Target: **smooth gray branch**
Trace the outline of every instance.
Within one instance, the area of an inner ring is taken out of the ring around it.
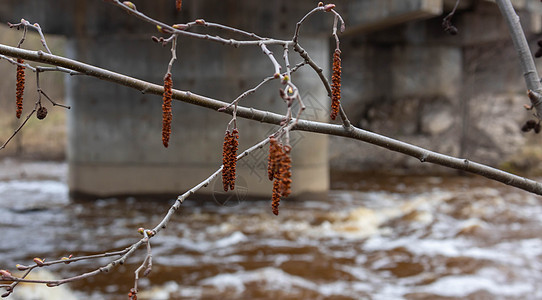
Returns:
[[[347,127],[315,121],[301,120],[291,129],[340,136],[360,140],[397,152],[412,156],[423,162],[428,162],[477,174],[542,196],[542,184],[510,173],[481,164],[438,153],[374,133],[352,126]],[[39,51],[30,51],[0,44],[0,54],[21,58],[32,61],[51,64],[73,70],[94,77],[133,88],[148,94],[163,95],[163,87],[158,85],[107,70],[63,57],[53,55]],[[229,103],[185,91],[173,90],[173,99],[215,110],[226,107]],[[262,122],[279,125],[284,119],[283,115],[251,108],[238,106],[237,116]],[[233,108],[222,110],[226,113],[232,114]]]
[[[535,63],[523,30],[521,26],[520,19],[509,0],[495,0],[504,18],[509,29],[514,46],[517,52],[527,88],[529,90],[537,92],[538,95],[542,94],[542,85],[539,78]],[[540,119],[542,116],[542,99],[538,98],[531,101],[532,106],[536,109],[537,115]]]

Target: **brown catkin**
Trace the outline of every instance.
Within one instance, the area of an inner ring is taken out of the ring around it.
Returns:
[[[17,65],[16,76],[16,118],[20,118],[23,108],[23,98],[25,83],[25,67],[20,65]],[[21,59],[17,59],[17,63],[22,64],[25,62]]]
[[[226,131],[224,138],[223,147],[223,161],[222,176],[222,180],[224,191],[227,192],[229,188],[229,176],[230,162],[229,158],[230,132]]]
[[[230,176],[231,179],[229,185],[230,190],[234,190],[235,185],[236,171],[237,152],[238,148],[238,138],[239,140],[238,130],[234,129],[232,133],[233,137],[230,141]]]
[[[290,152],[290,147],[286,146],[284,150],[281,153],[280,165],[279,170],[279,176],[276,180],[280,180],[280,192],[282,197],[286,197],[290,195],[291,191],[291,159],[289,154]]]
[[[276,179],[273,183],[272,202],[272,212],[276,215],[280,214],[279,213],[279,209],[280,199],[281,195],[279,190],[280,188],[280,182],[277,180]]]
[[[235,186],[236,171],[236,167],[238,144],[238,139],[239,137],[237,128],[232,131],[233,132],[226,131],[224,139],[223,148],[223,161],[222,178],[224,191],[227,192],[229,188],[230,190],[234,190]]]
[[[332,120],[335,120],[339,112],[341,93],[340,89],[341,87],[341,59],[340,57],[341,51],[337,48],[334,53],[333,60],[333,67],[332,82],[331,86],[332,90],[332,95],[331,112],[330,116]]]
[[[176,0],[176,7],[177,11],[180,11],[182,7],[182,0]]]
[[[278,215],[279,211],[278,207],[279,207],[280,198],[289,196],[291,192],[291,169],[290,146],[281,146],[275,138],[271,137],[270,140],[270,152],[268,164],[268,176],[273,180],[272,205],[272,210],[275,215]]]
[[[171,131],[172,112],[171,108],[172,104],[172,77],[169,71],[164,79],[164,88],[162,110],[162,140],[164,147],[168,147]]]
[[[275,178],[275,174],[278,170],[277,169],[278,154],[280,153],[280,146],[276,138],[272,137],[270,137],[269,157],[268,158],[268,177],[271,181]]]

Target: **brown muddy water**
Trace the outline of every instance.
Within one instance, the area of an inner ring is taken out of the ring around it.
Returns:
[[[282,201],[280,216],[271,214],[269,201],[243,201],[232,207],[222,206],[211,200],[203,201],[198,197],[186,201],[167,229],[151,240],[154,267],[152,273],[141,281],[139,299],[462,299],[542,299],[542,208],[539,197],[478,177],[364,176],[348,174],[334,177],[332,190],[324,197]],[[0,228],[3,236],[0,245],[0,267],[13,270],[16,263],[30,264],[33,257],[55,259],[69,254],[82,255],[123,248],[140,238],[135,229],[142,226],[148,228],[158,223],[172,202],[128,199],[101,199],[94,202],[73,202],[68,199],[64,164],[48,163],[10,167],[11,172],[0,173]],[[146,251],[142,248],[124,265],[110,273],[56,288],[31,289],[28,285],[18,287],[10,299],[124,299],[133,284],[133,273],[144,257]],[[65,277],[89,271],[107,263],[107,258],[95,262],[79,262],[48,269],[36,276]],[[38,175],[46,167],[48,175]],[[54,294],[55,290],[62,291],[61,296]]]

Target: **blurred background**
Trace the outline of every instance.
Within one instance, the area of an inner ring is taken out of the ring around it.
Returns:
[[[266,149],[259,150],[240,162],[236,191],[222,193],[220,179],[186,201],[167,229],[152,240],[154,265],[152,274],[140,281],[142,299],[542,299],[541,231],[539,198],[508,186],[449,170],[361,142],[300,132],[292,134],[295,195],[282,201],[278,218],[270,210],[271,183],[266,178]],[[0,225],[6,237],[0,245],[0,268],[13,270],[16,263],[29,264],[35,256],[52,260],[66,255],[86,255],[125,247],[138,239],[137,227],[151,228],[159,222],[177,195],[207,177],[220,165],[223,134],[230,117],[183,103],[174,103],[174,120],[171,147],[163,149],[160,139],[161,98],[87,77],[50,73],[40,75],[42,89],[55,101],[73,106],[70,111],[45,104],[50,112],[45,120],[32,119],[7,147],[0,151]],[[540,175],[542,153],[538,135],[519,130],[532,115],[522,107],[528,102],[518,61],[504,22],[493,0],[462,0],[451,22],[459,29],[458,35],[447,35],[440,24],[456,3],[452,0],[336,1],[336,10],[344,16],[348,30],[341,35],[342,63],[342,104],[354,125],[442,153],[465,158],[535,178]],[[63,0],[57,1],[5,0],[0,3],[0,23],[15,23],[22,18],[41,24],[52,52],[161,85],[170,56],[169,47],[163,48],[150,40],[156,29],[103,1]],[[271,65],[260,49],[237,49],[181,38],[174,70],[174,88],[228,101],[272,74]],[[183,1],[184,9],[176,13],[173,0],[133,1],[140,11],[172,24],[203,18],[278,38],[290,38],[296,22],[318,1],[274,1],[269,3],[229,1]],[[117,299],[125,296],[133,285],[133,273],[146,255],[143,249],[113,272],[57,288],[21,284],[12,299]],[[335,46],[330,36],[333,17],[318,13],[303,25],[300,42],[329,77],[330,59]],[[22,121],[15,118],[15,66],[0,60],[0,143],[6,140]],[[305,114],[306,119],[328,121],[329,101],[314,72],[305,69],[294,76],[308,108]],[[542,31],[542,5],[537,0],[513,1],[534,54]],[[47,279],[73,276],[108,263],[103,259],[38,270],[33,277]],[[271,83],[241,104],[280,113],[285,111],[277,96],[278,83]],[[241,150],[273,132],[274,126],[239,120]],[[36,102],[35,75],[28,71],[23,118]],[[15,46],[23,32],[1,25],[0,43]],[[41,50],[39,38],[31,31],[22,48]],[[300,61],[291,51],[292,64]],[[280,58],[282,49],[272,49]]]
[[[62,161],[66,159],[66,111],[62,109],[53,109],[45,122],[40,121],[34,117],[30,119],[23,131],[16,135],[11,145],[0,151],[0,158],[8,158]],[[37,98],[35,74],[31,72],[26,72],[26,86],[24,100],[24,113],[21,119],[15,118],[15,66],[4,61],[0,65],[1,73],[5,75],[0,83],[0,127],[2,144],[24,120],[25,116],[33,109]],[[53,72],[41,77],[41,86],[52,99],[64,104],[64,74]],[[16,46],[22,36],[22,30],[11,29],[6,25],[7,19],[0,26],[0,37],[3,44]],[[58,35],[47,35],[47,43],[54,53],[61,55],[65,53],[66,38]],[[41,49],[42,45],[38,33],[30,31],[24,44],[24,48],[31,49]],[[16,24],[20,18],[10,21]]]

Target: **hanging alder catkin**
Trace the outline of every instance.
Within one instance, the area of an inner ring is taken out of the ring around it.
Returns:
[[[270,137],[269,149],[268,166],[268,177],[271,182],[275,177],[275,173],[279,172],[278,171],[278,154],[280,151],[280,146],[278,143],[277,139],[273,137]]]
[[[271,181],[273,179],[272,204],[272,212],[276,215],[278,215],[279,211],[280,198],[289,196],[291,192],[291,161],[290,154],[291,146],[282,146],[274,137],[270,137],[270,145],[268,163],[268,175]]]
[[[331,86],[332,90],[332,95],[331,112],[330,116],[332,120],[335,120],[339,112],[341,93],[340,89],[341,87],[341,59],[340,57],[341,51],[337,48],[334,53],[333,60],[333,67],[332,82]]]
[[[279,168],[279,175],[277,179],[280,181],[280,186],[279,184],[280,192],[282,197],[286,197],[290,195],[291,191],[291,165],[290,150],[291,150],[289,146],[285,146],[282,152],[281,151],[281,156]]]
[[[23,98],[25,83],[25,67],[19,64],[24,64],[24,60],[20,59],[17,59],[17,63],[18,63],[16,71],[16,118],[20,118],[23,108]]]
[[[171,108],[172,104],[172,77],[169,71],[164,79],[164,88],[162,110],[162,140],[164,147],[168,147],[171,131],[172,112]]]
[[[229,188],[230,190],[234,190],[235,186],[236,171],[236,167],[238,144],[238,139],[239,137],[237,129],[234,128],[232,132],[226,131],[224,139],[223,148],[223,161],[222,178],[224,191],[227,192]]]

